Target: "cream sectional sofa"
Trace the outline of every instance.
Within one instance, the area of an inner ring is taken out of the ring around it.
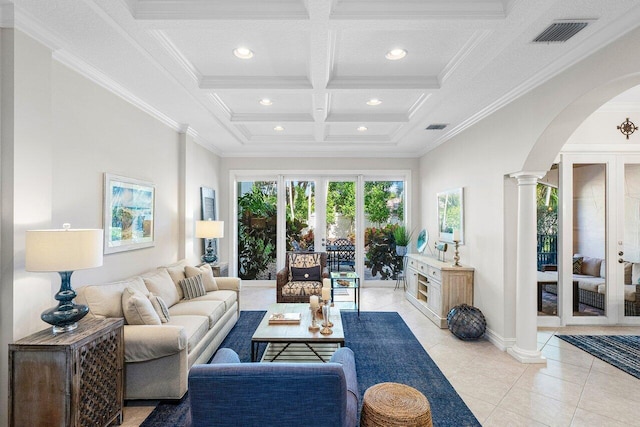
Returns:
[[[96,285],[89,285],[78,288],[76,301],[89,307],[89,315],[98,318],[125,317],[124,336],[125,360],[125,399],[180,399],[187,391],[189,369],[195,364],[207,363],[237,321],[239,314],[239,296],[241,280],[237,278],[217,277],[214,284],[206,284],[206,294],[186,301],[179,281],[185,278],[186,261],[181,262],[120,281]],[[127,295],[136,290],[148,297],[160,296],[168,308],[169,321],[159,324],[128,324],[123,309],[123,294],[127,290]]]

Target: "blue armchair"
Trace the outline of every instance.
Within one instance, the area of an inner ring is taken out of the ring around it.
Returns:
[[[190,419],[192,427],[217,426],[339,426],[354,427],[358,425],[357,415],[359,402],[354,355],[350,348],[342,347],[334,354],[329,363],[241,363],[237,354],[231,349],[223,348],[218,351],[211,364],[193,366],[189,373]]]

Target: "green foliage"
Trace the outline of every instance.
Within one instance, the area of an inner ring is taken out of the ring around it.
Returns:
[[[395,242],[396,246],[408,246],[411,240],[414,231],[410,231],[403,225],[398,225],[393,231],[393,235]]]
[[[254,280],[258,274],[267,269],[268,265],[276,259],[276,217],[277,213],[275,183],[269,182],[254,182],[251,190],[238,198],[238,257],[239,275],[241,279]]]
[[[398,226],[388,225],[383,228],[367,228],[365,231],[365,244],[367,248],[365,263],[366,267],[371,269],[371,273],[374,278],[379,274],[382,280],[396,279],[398,274],[402,269],[402,257],[398,257],[395,250],[394,231]]]
[[[387,205],[387,201],[391,198],[392,194],[389,190],[392,183],[388,181],[366,181],[365,186],[364,202],[365,204],[365,214],[370,221],[379,225],[387,222],[391,215],[391,211]]]
[[[537,201],[537,233],[547,235],[557,235],[558,231],[558,217],[557,213],[558,209],[558,189],[553,187],[542,184],[538,184],[536,189]]]
[[[327,201],[326,218],[327,224],[336,224],[336,213],[340,213],[345,218],[349,219],[352,225],[355,218],[355,182],[346,181],[348,182],[330,182],[329,185],[327,197]]]

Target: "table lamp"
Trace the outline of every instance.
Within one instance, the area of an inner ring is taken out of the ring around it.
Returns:
[[[70,224],[64,223],[63,229],[41,230],[30,230],[26,232],[25,262],[27,271],[34,272],[58,272],[61,277],[61,286],[54,298],[59,301],[58,306],[44,311],[41,315],[42,320],[52,325],[54,334],[71,331],[77,328],[77,322],[88,313],[88,306],[72,303],[77,293],[72,289],[70,281],[73,271],[103,266],[103,229],[70,229]]]
[[[195,228],[195,237],[200,238],[209,239],[208,244],[205,249],[205,253],[201,258],[203,262],[212,263],[217,260],[217,255],[213,253],[212,241],[211,239],[224,237],[224,221],[215,221],[210,219],[208,220],[202,220],[196,221]]]

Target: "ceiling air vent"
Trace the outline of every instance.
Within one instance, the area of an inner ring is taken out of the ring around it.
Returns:
[[[552,24],[536,37],[533,41],[535,43],[541,43],[564,42],[568,40],[587,26],[589,22],[583,21],[565,21],[561,22],[557,22]]]
[[[447,125],[448,124],[431,124],[425,129],[428,130],[440,130],[444,129]]]

